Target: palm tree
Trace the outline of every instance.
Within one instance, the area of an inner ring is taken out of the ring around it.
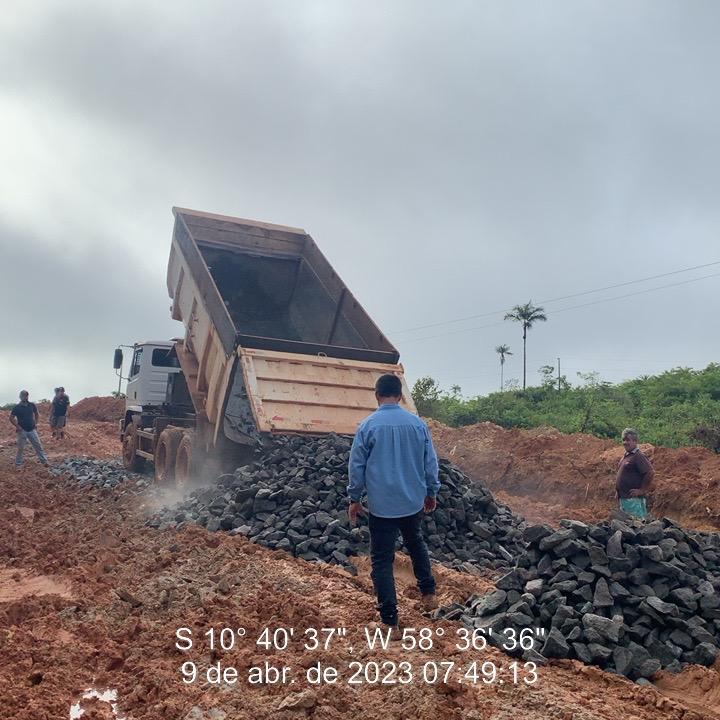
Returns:
[[[531,300],[527,304],[514,306],[512,310],[505,315],[504,319],[516,321],[522,323],[523,329],[523,392],[526,388],[526,344],[527,332],[533,325],[536,321],[546,321],[547,317],[544,313],[544,308],[533,306]]]
[[[500,391],[502,392],[504,384],[504,364],[506,356],[512,355],[513,354],[510,350],[509,346],[505,344],[496,347],[494,351],[500,355],[501,375]]]

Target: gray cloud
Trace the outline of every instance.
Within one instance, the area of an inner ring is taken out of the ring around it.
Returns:
[[[519,331],[508,324],[417,342],[435,331],[396,331],[716,260],[720,174],[720,105],[714,77],[720,54],[714,35],[720,11],[715,3],[648,2],[458,3],[454,4],[329,2],[227,2],[156,4],[41,3],[19,11],[0,36],[0,109],[11,131],[0,134],[0,145],[14,161],[0,171],[0,211],[12,234],[32,229],[32,244],[5,233],[0,238],[8,292],[20,292],[20,269],[79,257],[83,273],[69,267],[67,326],[99,328],[84,335],[89,358],[111,339],[105,328],[118,324],[127,341],[168,326],[164,273],[171,227],[170,206],[176,204],[306,227],[383,329],[396,339],[411,377],[430,374],[475,394],[495,388],[495,344],[508,341],[516,352],[507,370],[519,377]],[[567,368],[598,369],[614,380],[681,364],[701,365],[717,357],[720,346],[712,331],[719,281],[713,279],[617,302],[558,314],[531,332],[530,370],[565,355]],[[88,291],[109,285],[142,299],[129,322],[108,298],[83,307]],[[56,331],[36,303],[24,318],[44,337]],[[0,349],[10,376],[20,366]],[[489,325],[487,318],[443,329]],[[55,348],[73,352],[73,344],[58,337]]]

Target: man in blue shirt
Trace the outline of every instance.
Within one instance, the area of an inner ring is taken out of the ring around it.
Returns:
[[[348,514],[352,525],[357,522],[358,515],[365,512],[360,500],[365,493],[368,499],[372,577],[378,599],[378,607],[383,623],[398,628],[397,600],[393,570],[396,539],[399,530],[411,559],[414,573],[423,599],[423,608],[430,610],[438,607],[435,593],[436,585],[427,548],[421,529],[423,514],[435,511],[439,486],[438,461],[427,426],[419,417],[400,407],[402,384],[397,376],[388,373],[378,379],[374,388],[379,408],[359,425],[350,453],[348,494],[350,499]]]

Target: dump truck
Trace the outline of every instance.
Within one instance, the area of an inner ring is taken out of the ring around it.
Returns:
[[[182,486],[209,472],[221,472],[247,462],[262,444],[276,434],[354,434],[360,421],[377,408],[373,384],[382,373],[396,373],[403,385],[403,405],[416,413],[397,351],[364,310],[305,230],[176,207],[167,276],[172,318],[184,324],[184,336],[170,341],[150,341],[135,343],[127,384],[125,413],[120,426],[124,466],[138,471],[150,460],[158,483]],[[122,349],[115,350],[114,366],[122,370]]]

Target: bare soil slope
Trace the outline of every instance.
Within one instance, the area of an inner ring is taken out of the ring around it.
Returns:
[[[565,435],[552,428],[539,428],[531,430],[505,429],[488,422],[460,428],[451,428],[431,420],[429,424],[439,453],[449,458],[470,475],[484,480],[497,496],[532,521],[554,522],[567,517],[591,521],[605,518],[616,505],[614,490],[615,473],[624,449],[619,444],[582,434]],[[705,530],[720,529],[720,456],[700,447],[674,449],[642,444],[641,448],[652,460],[656,473],[653,514],[666,515],[690,527]]]
[[[81,400],[76,404],[72,406],[71,414],[73,418],[84,420],[98,421],[103,422],[113,422],[117,423],[123,416],[125,409],[125,399],[106,396],[92,396]]]

